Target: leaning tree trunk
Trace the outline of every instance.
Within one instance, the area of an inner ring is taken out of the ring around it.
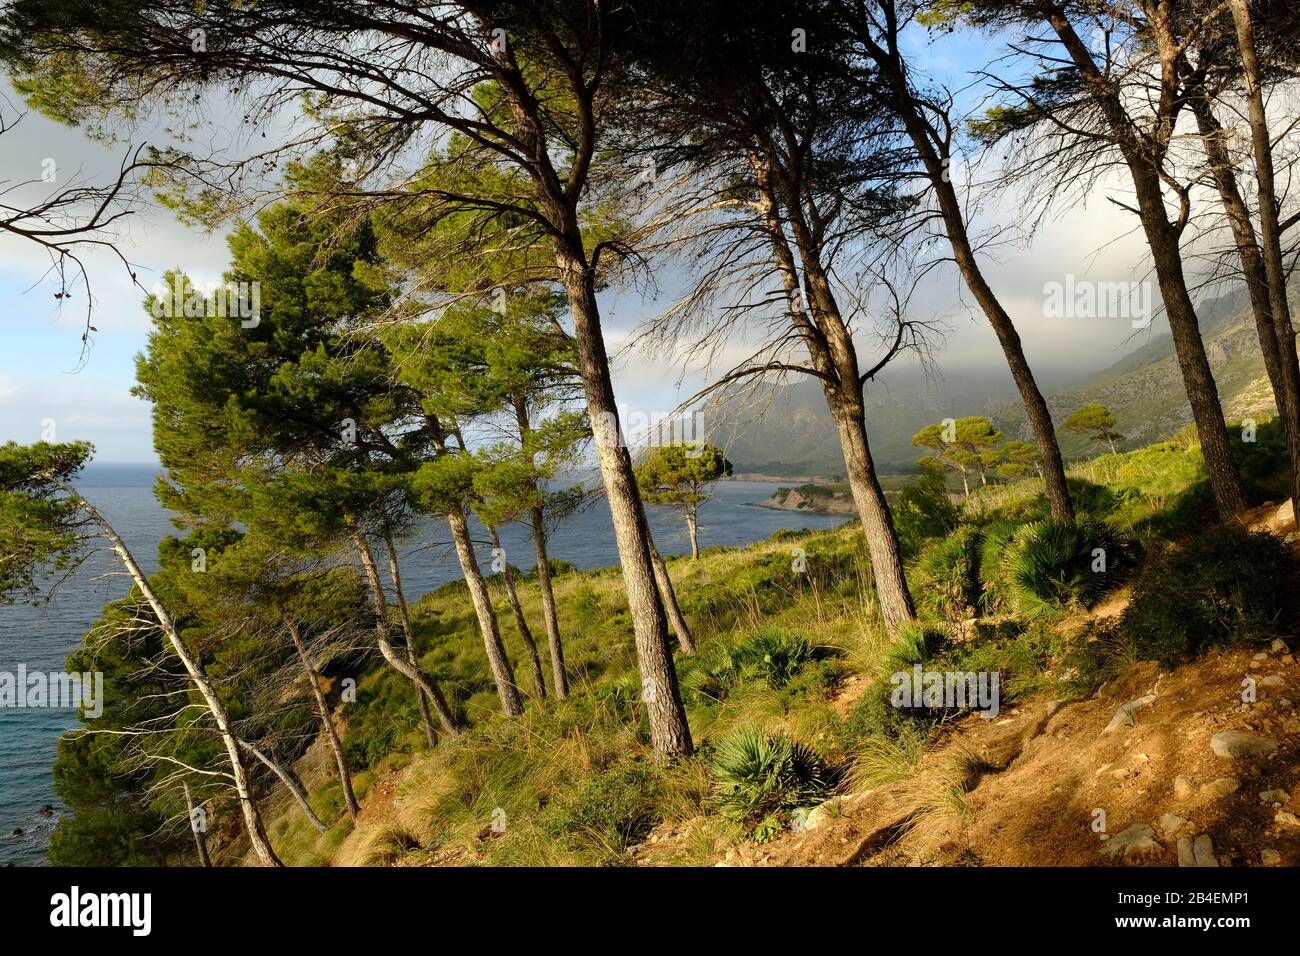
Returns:
[[[556,606],[550,571],[543,511],[539,506],[530,511],[533,539],[536,556],[538,581],[552,667],[552,680],[556,699],[565,700],[569,692]]]
[[[200,866],[208,869],[212,866],[206,843],[206,835],[203,829],[196,825],[195,806],[189,786],[187,781],[182,781],[183,791],[186,802],[190,827],[195,841]]]
[[[351,777],[346,761],[345,754],[339,737],[318,675],[309,656],[296,623],[286,616],[285,623],[302,667],[307,676],[324,734],[337,765],[342,790],[348,815],[355,820],[360,808],[354,793]]]
[[[851,334],[842,321],[829,279],[822,268],[806,224],[792,214],[791,222],[812,301],[806,308],[801,291],[798,268],[780,218],[771,166],[757,156],[751,156],[765,229],[785,295],[789,317],[806,346],[836,424],[851,489],[872,560],[872,573],[888,632],[892,636],[900,624],[915,617],[914,604],[907,585],[894,526],[871,459],[865,425],[863,382],[858,374],[856,353]]]
[[[846,468],[846,474],[864,531],[884,621],[890,635],[894,635],[902,624],[915,619],[915,606],[905,578],[898,539],[886,498],[879,482],[867,441],[864,412],[860,390],[857,396],[836,396],[833,410]]]
[[[698,560],[700,555],[698,541],[698,521],[697,514],[693,511],[687,511],[686,520],[691,549],[692,560]]]
[[[1238,184],[1233,164],[1225,143],[1225,132],[1214,116],[1211,103],[1205,97],[1195,97],[1192,103],[1211,173],[1214,177],[1239,256],[1260,343],[1262,355],[1287,444],[1292,470],[1292,500],[1296,500],[1296,476],[1300,476],[1300,407],[1293,388],[1289,384],[1285,358],[1278,339],[1278,326],[1274,320],[1269,277],[1264,258],[1249,211]],[[1292,343],[1290,364],[1295,365],[1294,347]]]
[[[663,605],[656,586],[649,545],[650,538],[645,512],[637,490],[630,454],[623,443],[594,287],[595,275],[587,263],[576,221],[566,213],[569,234],[556,238],[556,258],[571,306],[580,374],[597,443],[599,464],[613,523],[634,634],[653,749],[658,760],[692,755],[693,745],[673,661]]]
[[[502,557],[503,564],[502,571],[503,582],[516,624],[530,662],[535,696],[540,700],[545,700],[547,695],[542,664],[535,641],[524,614],[508,559],[502,546],[496,528],[489,525],[488,532],[492,546]]]
[[[1144,169],[1135,169],[1133,179],[1140,184],[1137,191],[1143,224],[1151,251],[1176,353],[1219,515],[1224,521],[1235,522],[1246,508],[1245,489],[1233,457],[1220,398],[1201,336],[1194,305],[1188,290],[1176,231],[1167,218],[1158,178]]]
[[[960,274],[995,332],[1020,395],[1038,448],[1051,516],[1073,524],[1075,517],[1062,458],[1047,403],[1035,380],[1014,323],[987,281],[970,242],[964,211],[952,182],[948,159],[940,155],[931,137],[933,129],[923,115],[911,87],[902,61],[893,45],[896,36],[889,38],[889,49],[882,49],[871,40],[869,26],[859,24],[860,37],[870,50],[889,85],[894,110],[903,124],[935,195],[941,219]]]
[[[389,665],[416,685],[417,696],[423,691],[432,703],[444,730],[452,736],[460,735],[462,729],[455,719],[439,687],[433,678],[399,652],[391,643],[387,615],[387,604],[377,565],[364,535],[353,524],[351,534],[355,550],[361,563],[375,607],[376,617],[376,638],[381,654]]]
[[[308,794],[301,781],[294,772],[251,743],[241,739],[238,744],[274,773],[289,791],[309,821],[322,834],[328,830],[328,825],[320,819],[310,804]]]
[[[283,865],[275,853],[264,830],[260,814],[253,798],[246,767],[228,712],[200,664],[180,635],[178,629],[124,542],[99,511],[66,483],[60,483],[60,487],[79,501],[80,505],[100,528],[153,611],[163,631],[191,681],[197,688],[216,724],[230,763],[233,782],[252,850],[263,865],[279,867]]]
[[[1044,7],[1043,15],[1083,76],[1090,94],[1102,114],[1130,173],[1137,200],[1137,210],[1152,257],[1176,353],[1200,441],[1212,491],[1221,520],[1237,522],[1246,504],[1245,490],[1231,450],[1219,396],[1206,353],[1184,271],[1180,244],[1182,224],[1171,221],[1165,203],[1159,156],[1151,155],[1156,146],[1148,136],[1139,138],[1123,103],[1109,80],[1097,66],[1088,47],[1060,7]],[[1169,36],[1157,34],[1156,43],[1163,60],[1169,61],[1176,55],[1168,50]],[[1167,67],[1161,77],[1174,74]]]
[[[681,609],[665,562],[651,537],[649,544],[651,558],[657,584],[670,622],[682,651],[688,654],[696,654],[696,649],[691,632]]]
[[[1270,131],[1263,98],[1262,71],[1257,54],[1254,28],[1247,0],[1229,0],[1238,38],[1246,82],[1249,121],[1259,187],[1258,199],[1262,253],[1275,339],[1279,352],[1279,370],[1283,388],[1277,399],[1291,458],[1292,470],[1291,495],[1294,515],[1300,523],[1300,363],[1297,359],[1296,342],[1286,285],[1287,270],[1283,257],[1281,229]]]
[[[390,523],[385,518],[384,527],[384,536],[391,579],[399,610],[399,615],[403,629],[408,660],[413,667],[419,667],[419,657],[409,608],[401,581],[399,561]],[[437,737],[425,694],[417,687],[416,695],[421,723],[426,735],[426,740],[430,748],[436,747]]]
[[[457,506],[448,512],[447,517],[455,548],[479,623],[486,654],[503,712],[509,716],[517,716],[523,713],[523,705],[500,633],[498,621],[488,593],[486,584],[474,552],[465,512]]]

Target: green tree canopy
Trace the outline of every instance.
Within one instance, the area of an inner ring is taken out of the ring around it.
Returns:
[[[712,483],[732,473],[732,466],[719,447],[706,442],[680,442],[653,447],[645,456],[634,472],[644,500],[650,503],[680,507],[684,512],[691,541],[692,557],[698,559],[698,508],[711,497],[708,488]]]

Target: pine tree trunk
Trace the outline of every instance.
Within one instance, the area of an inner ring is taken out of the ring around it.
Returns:
[[[293,770],[285,766],[251,743],[241,739],[239,745],[274,773],[289,791],[309,821],[322,834],[328,830],[328,825],[319,818],[310,804],[307,791]]]
[[[503,558],[502,576],[508,599],[522,640],[530,662],[535,696],[540,700],[545,700],[547,695],[542,664],[534,638],[526,620],[509,563],[495,527],[488,526],[488,530],[492,546]]]
[[[459,507],[448,511],[447,518],[456,551],[478,620],[486,654],[503,713],[509,716],[517,716],[523,713],[523,705],[500,633],[498,621],[488,593],[486,584],[473,549],[465,513]]]
[[[403,630],[408,660],[413,667],[419,667],[419,659],[414,632],[408,605],[401,582],[399,560],[390,524],[386,518],[384,524],[384,536],[391,579],[399,610],[399,615]],[[428,745],[431,749],[437,744],[437,736],[429,710],[427,699],[421,688],[417,684],[416,693],[418,710]]]
[[[1078,35],[1072,23],[1059,8],[1047,8],[1043,14],[1088,84],[1089,92],[1109,126],[1110,132],[1129,170],[1138,203],[1138,212],[1153,260],[1160,290],[1219,516],[1225,522],[1237,522],[1246,505],[1245,489],[1233,458],[1218,392],[1204,347],[1193,302],[1188,289],[1181,254],[1181,224],[1171,221],[1165,203],[1158,157],[1152,158],[1153,143],[1136,139],[1129,116],[1109,80],[1098,69],[1087,46]],[[1163,58],[1174,56],[1167,48],[1172,40],[1156,25],[1155,45]],[[1177,74],[1165,69],[1161,77]]]
[[[1075,515],[1059,445],[1046,401],[1034,378],[1014,323],[987,281],[970,242],[964,211],[950,178],[951,170],[946,156],[940,156],[930,136],[930,129],[917,103],[901,60],[892,48],[881,52],[878,63],[890,87],[895,111],[903,123],[933,190],[955,262],[964,282],[994,330],[1023,403],[1039,453],[1051,516],[1059,520],[1074,523]]]
[[[307,652],[296,623],[286,616],[284,620],[293,644],[311,689],[324,735],[335,759],[347,811],[350,817],[355,819],[360,809],[354,793],[350,772],[347,766],[345,754],[317,673]]]
[[[1238,38],[1238,45],[1245,73],[1249,121],[1259,187],[1258,198],[1263,265],[1266,277],[1270,310],[1279,357],[1279,372],[1283,387],[1280,394],[1275,394],[1290,453],[1292,468],[1291,495],[1294,513],[1300,521],[1300,363],[1297,359],[1296,342],[1286,284],[1287,270],[1284,256],[1270,131],[1263,98],[1262,71],[1257,54],[1254,28],[1247,0],[1229,0]]]
[[[80,506],[100,528],[153,611],[163,631],[191,681],[198,690],[215,722],[230,763],[233,782],[251,848],[261,864],[267,866],[283,866],[267,838],[250,786],[246,767],[228,712],[200,664],[180,635],[172,619],[122,539],[98,510],[66,483],[59,483],[63,490],[78,499]]]
[[[840,397],[833,408],[846,468],[846,474],[864,532],[886,629],[892,637],[901,625],[915,619],[915,606],[905,577],[897,535],[883,490],[876,474],[866,435],[865,416],[859,389],[858,396]]]
[[[1110,450],[1111,454],[1116,454],[1117,450],[1113,439],[1108,436],[1106,440],[1107,440]]]
[[[552,666],[552,678],[554,693],[557,699],[562,700],[568,698],[569,690],[550,571],[543,511],[538,506],[530,511],[533,539],[536,556],[538,580]]]
[[[964,491],[964,497],[968,499],[970,495],[970,490],[967,472],[964,469],[961,473]]]
[[[671,652],[664,609],[656,584],[649,548],[650,537],[644,509],[637,490],[630,454],[623,444],[594,288],[595,276],[587,264],[575,220],[568,236],[556,240],[556,259],[569,299],[574,323],[579,369],[596,439],[600,468],[613,523],[643,685],[643,701],[647,706],[653,750],[660,761],[693,754],[693,746]]]
[[[650,553],[656,580],[668,617],[681,649],[685,653],[693,655],[697,652],[693,637],[677,599],[673,585],[665,562],[652,539],[649,544]]]
[[[907,585],[892,519],[874,471],[866,433],[863,388],[851,334],[845,325],[806,225],[793,215],[791,223],[812,302],[805,307],[797,265],[781,221],[771,166],[757,156],[751,156],[766,232],[786,298],[786,307],[796,331],[804,341],[836,424],[849,482],[872,560],[872,571],[887,629],[892,637],[900,623],[915,618],[914,605]]]
[[[699,560],[698,532],[698,521],[696,513],[692,511],[687,511],[686,518],[691,549],[692,560]]]
[[[1237,521],[1246,506],[1245,489],[1232,454],[1221,402],[1200,332],[1194,305],[1187,287],[1178,240],[1167,219],[1158,179],[1144,174],[1135,176],[1142,184],[1137,190],[1143,220],[1176,352],[1219,514],[1225,522]]]
[[[456,721],[437,683],[426,673],[406,657],[400,654],[390,641],[387,614],[387,603],[375,560],[363,534],[353,525],[351,534],[354,546],[362,566],[375,607],[376,619],[376,640],[382,655],[389,665],[414,683],[417,697],[423,689],[433,704],[443,729],[452,736],[460,735],[462,729]]]
[[[208,868],[212,866],[206,843],[206,834],[195,825],[195,806],[187,780],[182,782],[190,826],[195,842],[199,862],[201,867]]]

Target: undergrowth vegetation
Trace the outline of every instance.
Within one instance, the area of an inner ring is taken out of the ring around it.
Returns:
[[[347,756],[376,809],[351,832],[345,821],[320,837],[290,807],[271,833],[293,862],[405,864],[446,861],[520,865],[625,865],[658,827],[682,833],[670,862],[708,864],[736,840],[765,841],[791,828],[802,813],[836,795],[890,784],[916,791],[910,839],[965,818],[964,788],[979,770],[978,761],[957,751],[929,761],[941,729],[971,712],[969,706],[893,706],[890,677],[915,669],[998,675],[1002,709],[1044,694],[1061,700],[1086,695],[1140,660],[1173,666],[1215,647],[1266,641],[1288,629],[1284,598],[1295,573],[1286,547],[1276,536],[1213,527],[1199,448],[1185,438],[1087,462],[1069,475],[1081,518],[1073,527],[1048,518],[1039,480],[983,488],[958,505],[929,477],[905,488],[894,511],[921,619],[887,641],[870,586],[870,562],[855,522],[827,532],[780,532],[747,548],[709,549],[698,562],[668,557],[669,569],[700,649],[676,659],[697,755],[667,767],[653,761],[629,619],[617,569],[557,569],[555,584],[573,683],[569,700],[530,701],[522,718],[502,718],[481,660],[481,644],[464,589],[448,586],[426,596],[414,609],[424,667],[440,681],[472,730],[426,751],[412,696],[390,669],[374,668],[361,680],[357,703],[343,707]],[[1258,501],[1272,492],[1285,449],[1267,424],[1243,467]],[[521,688],[530,686],[518,634],[506,613],[502,626]],[[525,573],[519,590],[530,619],[539,618],[538,596]],[[1113,596],[1123,613],[1088,613]],[[312,797],[328,809],[337,798],[323,785]],[[377,780],[387,780],[383,806],[373,796]]]

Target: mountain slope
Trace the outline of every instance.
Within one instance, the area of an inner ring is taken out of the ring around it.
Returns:
[[[890,371],[867,389],[868,431],[878,469],[885,474],[912,470],[919,454],[909,440],[922,426],[945,418],[986,414],[1010,437],[1032,440],[1023,409],[1008,372],[1001,369],[952,372],[935,381],[915,368]],[[761,402],[732,400],[711,408],[706,417],[709,440],[723,446],[738,473],[827,477],[843,473],[843,464],[834,428],[817,383],[807,380],[778,387]],[[1049,391],[1048,403],[1058,427],[1062,450],[1067,459],[1085,458],[1097,452],[1094,442],[1060,427],[1066,416],[1089,401],[1105,404],[1115,415],[1127,449],[1166,439],[1193,420],[1169,334],[1162,332],[1109,367],[1072,386],[1048,379],[1039,383]],[[1236,293],[1202,302],[1199,312],[1208,355],[1228,419],[1271,416],[1276,412],[1245,295]]]

